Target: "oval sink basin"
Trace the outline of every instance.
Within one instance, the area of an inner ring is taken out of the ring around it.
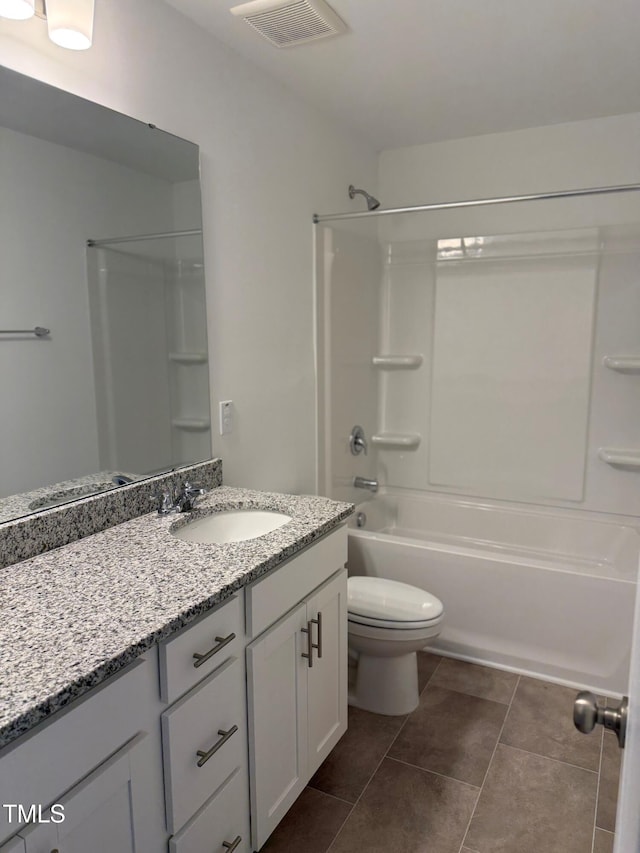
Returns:
[[[184,541],[203,544],[220,544],[244,541],[256,538],[279,528],[291,520],[291,516],[279,512],[253,509],[233,510],[216,512],[196,519],[171,531],[173,535]]]

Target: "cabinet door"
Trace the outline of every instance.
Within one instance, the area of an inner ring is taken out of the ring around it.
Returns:
[[[348,667],[347,634],[347,571],[343,570],[317,590],[307,601],[307,620],[317,620],[311,623],[314,641],[320,647],[314,650],[313,666],[308,670],[308,689],[307,693],[308,711],[309,777],[315,772],[347,729],[347,689]]]
[[[306,694],[307,690],[307,660],[301,656],[307,652],[307,635],[302,632],[306,625],[306,606],[302,603],[247,647],[247,672],[249,715],[249,744],[251,792],[252,840],[254,849],[259,850],[303,789],[308,779]]]
[[[60,809],[53,809],[42,816],[51,822],[30,825],[20,832],[25,842],[26,853],[49,853],[54,849],[59,849],[65,853],[132,853],[144,847],[136,847],[134,824],[132,780],[133,776],[132,759],[135,754],[135,747],[142,738],[137,736],[58,801],[64,808],[64,820],[56,823],[61,813]]]

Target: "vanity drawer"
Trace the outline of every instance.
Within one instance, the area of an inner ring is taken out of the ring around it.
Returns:
[[[243,761],[243,744],[246,739],[245,722],[245,690],[242,664],[237,658],[231,658],[203,682],[161,715],[168,831],[174,833],[202,806]]]
[[[250,853],[249,821],[248,780],[242,770],[238,770],[233,775],[216,794],[208,804],[179,832],[169,840],[169,853],[201,853],[206,850],[215,853],[226,853],[230,849],[224,844],[233,846],[237,842],[233,850],[237,853]]]
[[[160,688],[161,700],[169,704],[180,697],[232,656],[238,656],[242,653],[243,635],[241,596],[236,595],[213,610],[199,621],[189,625],[182,632],[161,644],[159,648],[160,676]],[[201,655],[199,659],[193,655]]]
[[[344,524],[312,545],[245,589],[246,601],[246,627],[248,637],[256,637],[295,606],[339,569],[344,567],[347,559],[347,530]]]

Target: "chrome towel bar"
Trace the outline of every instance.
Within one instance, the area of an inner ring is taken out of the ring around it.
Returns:
[[[39,326],[34,327],[36,328],[28,329],[16,329],[0,330],[0,334],[32,334],[38,337],[44,337],[50,335],[50,329]]]

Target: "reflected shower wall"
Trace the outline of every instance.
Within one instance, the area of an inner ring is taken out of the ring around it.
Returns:
[[[170,236],[154,239],[101,245],[88,249],[90,313],[96,392],[100,467],[138,473],[148,473],[208,458],[211,454],[211,441],[205,293],[201,238],[197,235]]]

